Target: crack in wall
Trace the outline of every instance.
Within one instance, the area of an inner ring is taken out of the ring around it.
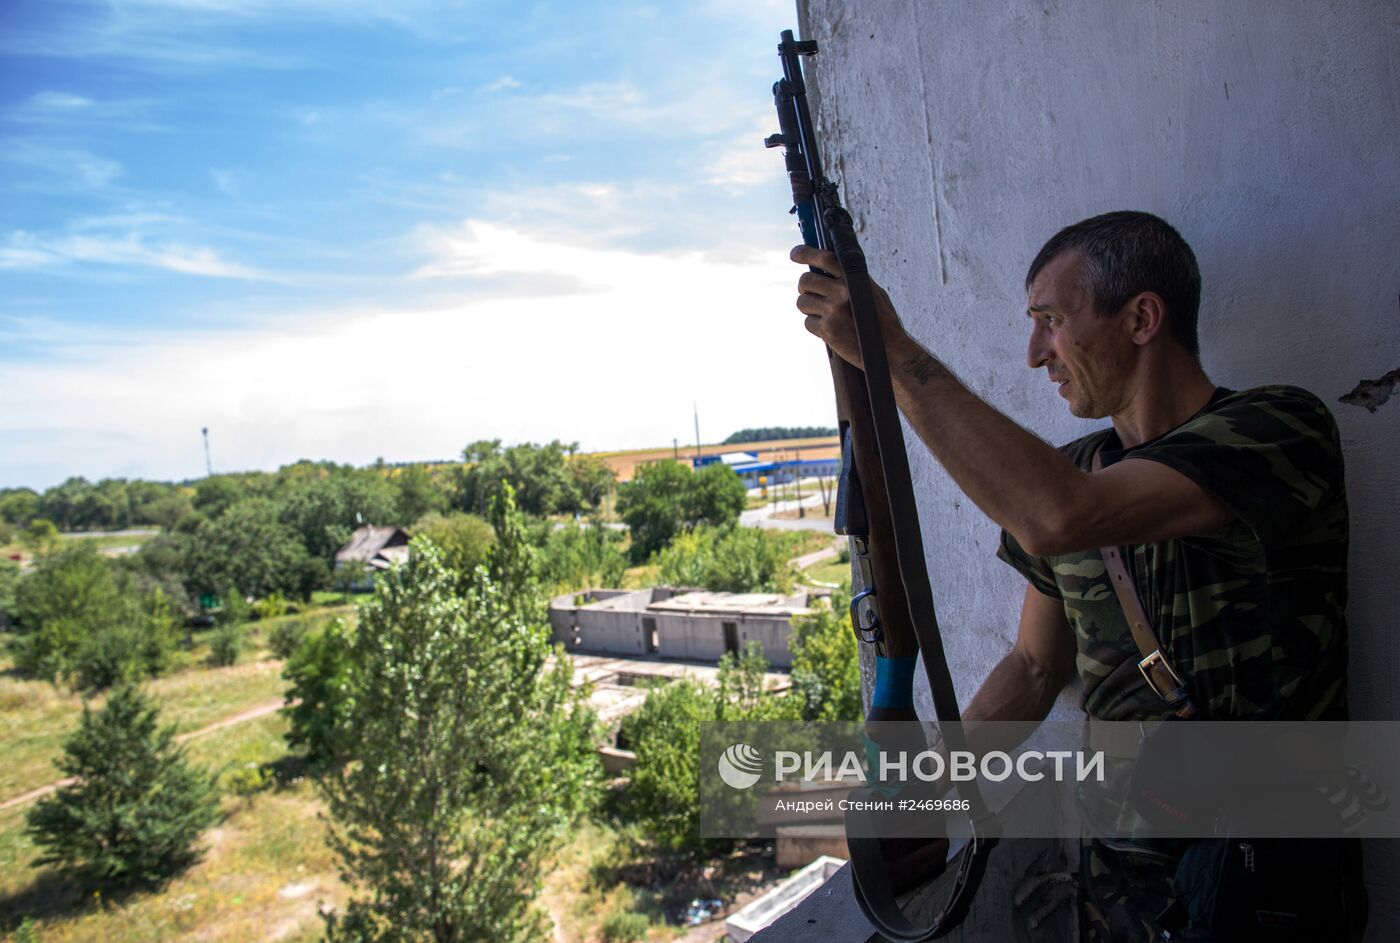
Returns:
[[[1363,380],[1350,392],[1340,397],[1339,401],[1345,404],[1362,407],[1373,414],[1395,394],[1400,386],[1400,367],[1388,372],[1376,380]]]

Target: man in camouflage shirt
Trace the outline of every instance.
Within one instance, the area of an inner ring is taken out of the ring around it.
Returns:
[[[999,555],[1029,579],[1016,644],[987,678],[964,713],[965,720],[1036,720],[1044,718],[1064,685],[1079,676],[1083,707],[1090,717],[1115,721],[1159,719],[1173,712],[1138,671],[1139,653],[1098,547],[1119,545],[1165,653],[1204,719],[1345,719],[1347,510],[1340,443],[1333,418],[1318,398],[1296,387],[1270,386],[1239,392],[1217,388],[1200,368],[1196,329],[1201,281],[1193,252],[1172,226],[1147,213],[1117,212],[1084,220],[1054,235],[1035,258],[1026,280],[1031,331],[1027,364],[1045,369],[1076,417],[1110,418],[1113,425],[1055,450],[976,397],[903,329],[885,293],[876,291],[897,401],[918,434],[964,492],[1004,530]],[[1081,939],[1141,942],[1158,938],[1154,918],[1169,902],[1175,859],[1140,847],[1085,842],[1080,871]],[[844,359],[861,365],[843,281],[808,272],[800,277],[798,305],[808,328]],[[798,246],[792,259],[837,273],[833,254]]]

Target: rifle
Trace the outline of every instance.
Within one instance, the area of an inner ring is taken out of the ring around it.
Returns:
[[[935,613],[907,456],[866,260],[835,184],[823,172],[800,59],[818,53],[815,41],[796,41],[791,30],[782,32],[778,49],[784,73],[773,89],[781,132],[764,140],[767,147],[783,147],[799,228],[806,245],[834,251],[846,280],[864,368],[863,372],[827,349],[835,389],[842,459],[835,514],[835,533],[849,538],[861,588],[851,599],[852,626],[860,642],[875,648],[875,692],[866,719],[867,736],[878,744],[884,723],[919,721],[913,705],[913,681],[917,657],[921,652],[943,738],[951,750],[963,749],[959,709]],[[890,940],[919,941],[943,937],[965,919],[996,838],[978,827],[988,821],[985,804],[974,781],[959,791],[970,808],[973,834],[961,851],[952,893],[931,925],[914,925],[899,908],[885,852],[893,847],[890,840],[851,834],[852,816],[848,814],[847,831],[857,901],[872,924]]]

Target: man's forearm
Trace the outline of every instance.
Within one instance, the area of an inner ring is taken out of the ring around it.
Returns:
[[[1037,668],[1018,651],[1013,650],[995,666],[978,690],[962,715],[970,747],[977,752],[1014,749],[1022,740],[1027,730],[1023,725],[1002,724],[996,722],[1040,721],[1048,714],[1064,684],[1063,680]]]
[[[1053,513],[1071,507],[1087,477],[1062,454],[974,395],[940,362],[906,334],[890,344],[890,369],[898,404],[922,440],[962,490],[986,514],[1025,544],[1036,544],[1056,530]]]

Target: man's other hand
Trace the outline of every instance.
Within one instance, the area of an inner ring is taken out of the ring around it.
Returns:
[[[790,258],[797,263],[810,266],[820,270],[806,272],[799,277],[796,306],[806,317],[805,326],[808,331],[821,339],[841,358],[863,370],[863,365],[851,310],[848,289],[834,252],[799,244],[791,251]],[[892,352],[908,339],[886,292],[872,280],[871,284],[887,352]]]

